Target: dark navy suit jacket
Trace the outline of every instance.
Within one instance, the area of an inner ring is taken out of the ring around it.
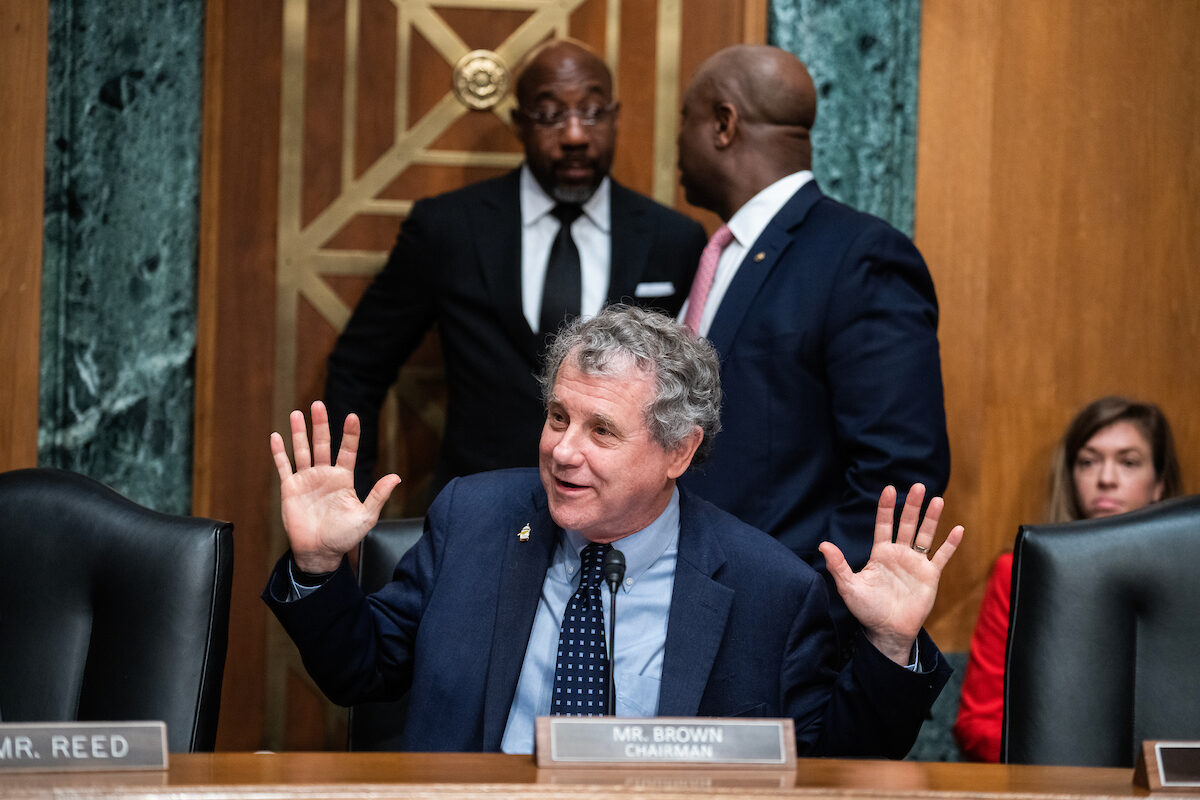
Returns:
[[[400,368],[436,323],[444,363],[447,412],[433,490],[440,489],[451,477],[504,467],[535,466],[544,414],[536,375],[548,336],[531,330],[522,312],[520,170],[505,175],[417,202],[402,226],[387,263],[365,292],[329,358],[325,397],[335,433],[335,452],[345,414],[355,412],[364,423],[355,478],[361,496],[374,484],[380,407]],[[611,267],[606,302],[628,301],[675,315],[686,299],[706,237],[700,224],[610,180]],[[671,286],[660,296],[635,296],[639,285]]]
[[[932,280],[921,256],[909,239],[883,221],[825,197],[814,181],[807,183],[787,202],[749,249],[714,318],[707,337],[720,353],[724,399],[721,430],[708,461],[685,474],[680,483],[746,522],[771,534],[809,563],[823,570],[818,544],[827,539],[838,545],[856,571],[869,559],[877,500],[883,487],[892,483],[903,494],[913,482],[924,482],[931,496],[944,492],[950,469],[937,334],[937,303]],[[835,596],[834,616],[845,617],[845,610]]]
[[[410,695],[402,747],[415,751],[498,751],[521,669],[544,578],[561,531],[551,520],[536,469],[492,472],[450,482],[430,509],[423,538],[400,561],[390,585],[364,599],[346,563],[325,585],[301,601],[280,602],[288,593],[287,555],[277,566],[263,595],[297,645],[312,678],[333,701],[344,704]],[[681,492],[680,538],[666,642],[659,705],[659,715],[793,717],[800,754],[902,757],[950,671],[924,632],[919,645],[925,674],[912,673],[888,660],[862,639],[853,660],[839,673],[825,587],[815,572],[774,540],[689,493]],[[517,534],[527,523],[532,531],[528,542],[520,542]]]

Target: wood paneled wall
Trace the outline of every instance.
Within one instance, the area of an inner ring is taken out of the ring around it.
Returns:
[[[278,515],[278,478],[261,469],[261,459],[270,457],[266,436],[281,423],[272,419],[274,267],[277,206],[279,126],[278,106],[283,13],[280,0],[246,4],[215,0],[206,4],[205,90],[202,151],[201,225],[198,284],[194,513],[234,521],[235,562],[229,639],[217,747],[226,750],[255,750],[263,747],[267,631],[265,609],[258,596],[269,559],[267,534]]]
[[[42,214],[44,190],[44,151],[46,108],[48,0],[31,0],[27,2],[0,4],[0,110],[4,115],[0,137],[0,339],[3,366],[0,389],[0,471],[36,466],[37,452],[39,341],[41,302]]]
[[[1077,409],[1098,396],[1117,392],[1160,403],[1173,424],[1188,490],[1200,487],[1200,214],[1200,38],[1200,3],[1169,0],[923,0],[916,238],[933,271],[942,311],[940,333],[953,461],[946,513],[967,527],[967,539],[944,579],[930,630],[945,650],[966,649],[991,561],[1011,546],[1019,524],[1043,521],[1052,447]]]

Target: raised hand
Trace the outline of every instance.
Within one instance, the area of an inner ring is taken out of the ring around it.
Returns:
[[[870,560],[858,574],[852,571],[840,549],[830,542],[821,542],[820,549],[826,560],[827,567],[848,609],[863,627],[865,634],[875,647],[897,663],[908,664],[916,637],[933,607],[941,573],[962,540],[964,528],[956,525],[936,552],[931,552],[944,502],[940,496],[931,500],[923,520],[920,519],[920,508],[925,495],[925,486],[915,483],[909,492],[893,539],[893,525],[896,489],[886,486],[880,497]]]
[[[377,521],[381,509],[400,479],[396,474],[389,474],[379,479],[364,502],[359,501],[354,488],[354,468],[361,429],[358,418],[353,413],[347,416],[336,462],[331,462],[331,441],[327,411],[321,400],[311,406],[313,429],[311,452],[303,413],[297,409],[290,414],[293,455],[297,466],[294,473],[281,435],[275,431],[270,435],[271,452],[281,480],[281,514],[296,565],[306,572],[318,573],[332,571],[338,567],[344,554],[355,548]]]

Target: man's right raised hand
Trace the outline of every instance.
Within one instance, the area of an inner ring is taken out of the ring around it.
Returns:
[[[282,437],[277,431],[270,435],[271,450],[281,481],[281,514],[296,565],[303,571],[313,573],[329,572],[337,569],[344,554],[355,548],[376,523],[383,506],[400,479],[396,474],[390,474],[380,478],[364,501],[359,502],[354,486],[354,469],[361,427],[356,414],[347,415],[336,463],[331,461],[331,441],[327,411],[322,401],[315,401],[311,408],[313,427],[312,447],[310,451],[304,414],[297,409],[290,414],[292,446],[296,467],[293,472]]]

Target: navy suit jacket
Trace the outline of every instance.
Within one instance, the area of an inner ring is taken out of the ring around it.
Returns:
[[[447,412],[433,491],[453,477],[502,467],[535,466],[544,413],[536,376],[548,336],[531,330],[522,312],[520,170],[505,175],[417,202],[404,222],[387,263],[364,294],[330,356],[324,397],[333,421],[335,453],[344,415],[356,412],[364,423],[356,470],[357,489],[363,496],[374,483],[380,407],[398,372],[436,322],[443,357]],[[686,298],[706,237],[700,224],[610,180],[611,263],[607,303],[626,301],[676,314]],[[637,287],[643,284],[671,285],[666,295],[637,297]]]
[[[326,584],[301,601],[280,602],[288,593],[287,555],[278,563],[263,596],[293,638],[314,681],[334,701],[345,705],[410,695],[402,740],[404,750],[496,751],[500,746],[542,588],[561,531],[552,521],[536,469],[522,469],[483,474],[450,482],[429,510],[425,534],[398,564],[392,582],[373,596],[363,597],[346,562]],[[659,701],[659,715],[793,717],[800,754],[902,757],[909,749],[929,708],[950,673],[936,648],[923,632],[919,648],[927,673],[913,673],[889,661],[863,640],[851,662],[838,673],[825,587],[815,572],[774,540],[689,493],[681,492],[680,534]],[[517,534],[527,523],[532,531],[528,542],[520,542]]]
[[[774,536],[809,563],[823,570],[818,544],[827,539],[838,545],[856,571],[869,560],[877,500],[883,487],[892,483],[903,494],[913,482],[924,482],[930,495],[943,493],[950,472],[937,332],[937,304],[933,283],[921,256],[908,238],[884,222],[828,198],[810,181],[786,203],[749,249],[714,318],[707,337],[720,354],[724,397],[721,430],[709,459],[686,474],[680,482],[714,504]],[[830,583],[839,622],[847,616]]]

